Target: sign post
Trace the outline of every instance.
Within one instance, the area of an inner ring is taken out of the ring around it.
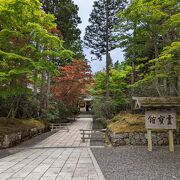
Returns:
[[[148,147],[148,151],[152,151],[152,141],[151,130],[154,129],[167,129],[168,131],[169,144],[169,148],[170,152],[174,152],[174,144],[173,133],[173,129],[176,129],[176,112],[171,110],[163,111],[165,110],[158,110],[156,111],[146,111],[145,116],[145,123],[147,131]]]
[[[170,152],[174,152],[174,141],[173,134],[173,130],[169,130],[169,137],[168,135],[169,139],[169,150]]]
[[[147,132],[148,146],[148,151],[152,151],[152,139],[151,130],[148,129]]]

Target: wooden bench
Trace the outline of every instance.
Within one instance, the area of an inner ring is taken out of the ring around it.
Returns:
[[[104,139],[105,142],[106,136],[106,129],[81,129],[80,132],[81,136],[82,134],[81,140],[82,138],[82,142],[85,142],[86,139],[92,139],[92,135],[99,134],[101,135],[101,139]],[[96,140],[98,139],[97,137]]]
[[[67,126],[71,123],[54,123],[50,125],[51,132],[61,130],[59,129],[66,130],[68,133],[69,131],[69,127]]]

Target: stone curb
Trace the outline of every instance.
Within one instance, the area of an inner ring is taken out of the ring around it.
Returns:
[[[94,166],[98,175],[99,179],[100,180],[105,180],[105,178],[96,160],[90,148],[88,148],[88,151],[91,158]]]

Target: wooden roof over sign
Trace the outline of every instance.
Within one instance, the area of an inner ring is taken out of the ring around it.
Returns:
[[[135,100],[135,109],[148,108],[152,107],[163,108],[180,107],[180,97],[132,97],[133,100]]]

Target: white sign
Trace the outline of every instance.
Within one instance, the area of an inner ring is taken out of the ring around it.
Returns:
[[[145,116],[145,124],[147,129],[176,129],[176,112],[172,111],[146,111]]]

